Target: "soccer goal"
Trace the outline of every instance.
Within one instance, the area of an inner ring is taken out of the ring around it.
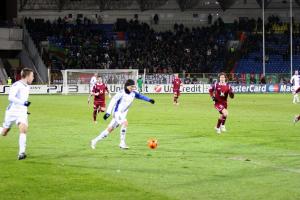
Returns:
[[[80,86],[86,85],[86,88],[90,88],[89,85],[91,77],[96,73],[102,77],[103,82],[109,85],[110,84],[124,84],[127,79],[132,79],[137,82],[138,76],[138,70],[134,69],[69,69],[67,70],[62,70],[63,82],[63,93],[68,94],[70,91],[70,86],[75,86],[73,85]],[[89,91],[89,89],[87,89],[87,94]]]

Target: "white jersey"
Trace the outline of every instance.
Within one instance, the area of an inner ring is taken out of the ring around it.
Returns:
[[[122,114],[124,118],[126,117],[128,110],[132,103],[135,97],[135,93],[133,92],[132,92],[128,94],[123,90],[115,94],[113,98],[111,100],[107,109],[107,113],[112,114],[117,113]]]
[[[146,101],[150,102],[150,98],[149,98],[138,93],[134,91],[128,94],[123,90],[119,92],[115,94],[115,95],[111,100],[107,109],[106,113],[111,114],[120,114],[125,118],[127,114],[128,110],[132,104],[133,100],[136,98]]]
[[[300,85],[300,75],[293,75],[290,81],[291,85],[292,83],[294,87],[298,88]]]
[[[93,88],[94,86],[97,82],[97,78],[94,76],[93,76],[90,81],[90,88]]]
[[[10,88],[8,99],[10,102],[9,106],[7,108],[7,112],[25,114],[27,114],[27,106],[24,105],[25,102],[28,101],[29,96],[29,92],[30,86],[22,81],[22,80],[15,82]]]

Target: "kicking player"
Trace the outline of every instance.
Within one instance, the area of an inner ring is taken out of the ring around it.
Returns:
[[[135,91],[134,91],[136,88],[134,80],[128,79],[125,84],[124,89],[116,94],[115,95],[111,100],[105,115],[103,116],[104,120],[108,119],[110,115],[113,115],[113,117],[107,128],[103,131],[95,138],[91,141],[91,149],[95,149],[97,142],[103,139],[109,135],[113,130],[119,126],[121,126],[120,135],[120,142],[119,147],[123,149],[128,149],[128,147],[125,142],[126,132],[128,124],[128,122],[126,118],[128,111],[132,103],[135,98],[143,100],[151,103],[154,104],[155,102],[154,100],[142,95]]]
[[[175,77],[174,78],[172,82],[173,86],[173,92],[174,96],[173,103],[175,105],[179,105],[178,99],[180,95],[180,87],[183,86],[183,85],[179,77],[178,78],[178,74],[174,74]]]
[[[216,132],[220,135],[221,131],[225,132],[226,131],[225,124],[228,114],[227,105],[227,99],[229,94],[230,98],[234,98],[234,94],[231,87],[227,82],[226,84],[226,74],[224,73],[220,73],[219,76],[219,82],[212,85],[209,91],[211,97],[214,102],[214,104],[215,108],[219,111],[220,115],[218,119],[217,124],[215,128]]]
[[[97,80],[98,74],[96,73],[91,77],[90,84],[90,93],[88,97],[88,104],[90,104],[91,93],[93,89],[93,88],[97,82]]]
[[[26,158],[26,152],[25,154],[26,144],[26,136],[28,128],[28,118],[27,120],[28,112],[28,107],[32,104],[28,101],[29,95],[29,91],[30,87],[29,84],[31,84],[34,78],[33,70],[25,68],[21,72],[21,79],[13,84],[10,89],[8,99],[11,102],[7,108],[5,115],[5,119],[3,124],[3,128],[0,128],[2,136],[6,136],[8,133],[11,127],[14,122],[16,123],[19,129],[19,150],[18,159],[21,160]]]
[[[97,78],[97,82],[94,86],[91,93],[91,96],[94,96],[94,104],[93,117],[94,123],[97,123],[96,118],[97,120],[97,114],[100,112],[104,112],[106,108],[105,99],[105,95],[107,91],[108,94],[110,99],[111,97],[111,96],[107,87],[102,81],[102,79],[99,75]]]
[[[298,71],[297,69],[294,73],[294,74],[291,79],[290,82],[293,86],[292,95],[293,93],[293,102],[294,104],[299,103],[299,98],[298,94],[299,90],[298,90],[300,87],[300,76],[298,75]]]

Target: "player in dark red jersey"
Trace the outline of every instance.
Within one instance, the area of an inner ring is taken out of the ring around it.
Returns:
[[[94,123],[97,123],[96,119],[99,112],[104,112],[106,108],[105,99],[105,95],[107,91],[109,98],[111,97],[108,89],[106,85],[102,82],[102,79],[99,75],[97,78],[97,82],[94,86],[91,93],[94,97],[94,106],[93,117]]]
[[[174,105],[179,105],[178,99],[180,95],[180,87],[183,86],[183,85],[179,77],[178,78],[178,74],[174,74],[174,78],[172,82],[173,86],[173,90],[174,98],[173,103],[174,101]]]
[[[227,99],[229,95],[231,97],[229,98],[234,98],[234,94],[231,87],[227,82],[226,84],[226,74],[224,73],[220,73],[219,76],[219,82],[216,83],[210,87],[209,92],[211,97],[214,102],[214,104],[215,108],[219,111],[220,115],[219,119],[218,120],[217,125],[215,128],[215,129],[219,135],[223,130],[225,132],[226,130],[225,125],[226,119],[228,115],[227,104]]]

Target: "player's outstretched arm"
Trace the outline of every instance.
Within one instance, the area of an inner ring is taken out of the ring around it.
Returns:
[[[213,101],[215,101],[216,100],[214,94],[215,89],[215,85],[212,85],[209,89],[209,94]]]
[[[155,102],[155,100],[154,99],[150,99],[149,97],[139,94],[141,93],[135,92],[134,91],[135,95],[135,98],[143,100],[151,103],[152,104],[156,103]]]
[[[111,95],[109,90],[107,86],[106,87],[105,89],[107,93],[109,98],[111,98]]]

